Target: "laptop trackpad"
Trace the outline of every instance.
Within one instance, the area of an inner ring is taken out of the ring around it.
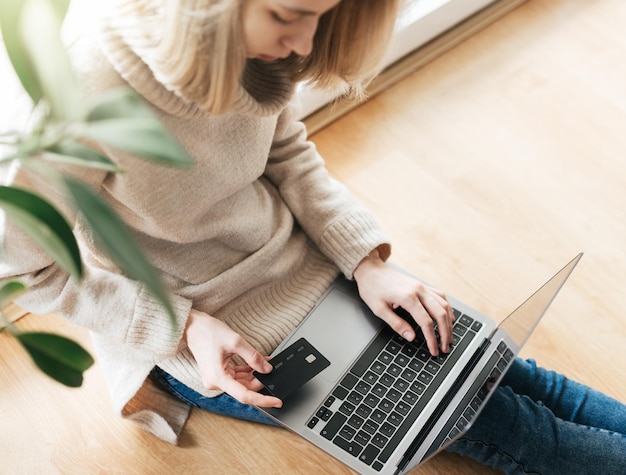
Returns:
[[[330,365],[318,375],[333,384],[348,369],[351,362],[358,356],[368,343],[373,339],[384,322],[373,315],[365,303],[341,290],[333,288],[288,340],[284,346],[299,338],[304,337],[323,355],[330,361]]]

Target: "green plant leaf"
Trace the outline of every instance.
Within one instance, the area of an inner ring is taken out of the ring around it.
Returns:
[[[51,117],[62,120],[79,119],[83,114],[82,98],[78,81],[72,69],[66,49],[61,40],[60,31],[64,13],[62,2],[56,1],[51,4],[51,0],[23,0],[23,9],[18,19],[18,26],[21,40],[29,57],[44,96],[50,107]]]
[[[153,113],[136,92],[129,88],[125,87],[104,92],[92,99],[85,119],[89,122],[104,120],[126,118],[154,118]]]
[[[129,277],[143,283],[153,296],[158,299],[168,313],[172,321],[175,322],[175,315],[166,291],[156,270],[150,263],[134,236],[123,221],[119,218],[102,198],[87,186],[75,180],[66,179],[66,184],[73,199],[85,218],[94,234],[97,243],[120,267]]]
[[[78,280],[82,279],[82,264],[78,247],[71,228],[59,211],[47,201],[31,192],[15,187],[0,186],[0,205],[11,219],[17,225],[25,232],[64,269]]]
[[[93,365],[94,359],[82,346],[70,339],[56,334],[37,332],[21,332],[15,335],[28,352],[35,363],[43,372],[57,381],[69,387],[78,387],[82,385],[83,379],[83,372]]]
[[[70,4],[70,0],[49,0],[49,2],[52,7],[55,11],[59,19],[63,19],[64,18],[66,14]]]
[[[41,155],[45,160],[76,165],[84,167],[100,169],[117,173],[124,171],[108,158],[108,157],[89,147],[75,142],[65,141],[47,149]]]
[[[35,104],[39,102],[43,97],[43,90],[34,66],[28,54],[21,37],[19,26],[21,24],[22,12],[24,5],[24,0],[2,0],[0,3],[0,32],[2,35],[7,54],[20,82]]]
[[[21,282],[15,280],[11,280],[1,283],[0,284],[0,310],[2,309],[17,297],[26,291],[26,286]]]
[[[129,88],[121,88],[103,93],[93,100],[86,117],[87,124],[84,136],[95,141],[107,144],[127,152],[132,153],[170,165],[179,166],[188,166],[192,164],[192,160],[182,146],[167,130],[137,93]]]
[[[179,142],[172,137],[156,117],[130,117],[132,118],[111,119],[89,122],[86,126],[84,136],[97,142],[107,144],[124,151],[157,161],[165,164],[179,166],[189,166],[192,162],[188,155]]]

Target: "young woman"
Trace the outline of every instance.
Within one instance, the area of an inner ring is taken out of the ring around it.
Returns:
[[[128,84],[140,94],[195,160],[193,170],[171,170],[103,146],[102,150],[126,171],[123,175],[67,167],[97,189],[130,226],[167,283],[177,315],[178,327],[173,333],[163,309],[139,284],[126,278],[94,244],[79,217],[75,225],[86,267],[86,281],[79,287],[9,222],[4,230],[5,254],[0,277],[18,276],[32,288],[18,303],[36,313],[54,312],[92,330],[94,346],[117,410],[163,439],[175,444],[192,405],[232,416],[265,422],[269,420],[250,405],[280,408],[281,400],[257,392],[261,387],[251,371],[271,372],[265,357],[297,325],[339,272],[356,282],[361,296],[373,312],[409,341],[416,337],[411,325],[393,312],[398,306],[407,310],[425,335],[431,354],[449,351],[454,316],[444,294],[419,283],[384,264],[392,249],[370,213],[358,204],[342,185],[330,178],[290,103],[297,81],[308,80],[322,87],[348,86],[356,97],[374,73],[390,36],[398,9],[398,0],[118,0],[104,13],[98,33],[81,37],[71,48],[74,61],[89,94]],[[606,473],[624,472],[626,465],[626,410],[622,404],[519,359],[472,430],[450,448],[512,473],[578,473],[589,468],[608,467]],[[48,184],[24,170],[18,170],[12,182],[39,190],[71,216],[72,212]],[[439,343],[432,328],[436,322],[440,335]]]

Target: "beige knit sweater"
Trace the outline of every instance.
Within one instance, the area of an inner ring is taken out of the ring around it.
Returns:
[[[306,141],[304,126],[295,120],[290,100],[294,89],[278,63],[248,62],[232,112],[221,116],[211,116],[155,79],[145,44],[125,23],[109,20],[98,35],[82,37],[72,48],[73,59],[88,94],[128,84],[144,97],[170,131],[186,149],[196,164],[191,170],[169,168],[110,149],[104,149],[127,173],[117,174],[69,167],[65,169],[95,187],[129,225],[168,285],[178,321],[178,328],[173,328],[162,308],[137,282],[128,279],[93,243],[89,232],[49,182],[23,170],[2,171],[3,181],[32,188],[55,202],[74,223],[86,269],[85,281],[78,285],[7,220],[2,230],[5,251],[0,263],[0,277],[19,276],[32,288],[18,303],[30,311],[42,314],[54,312],[91,330],[97,359],[108,384],[114,408],[160,438],[175,444],[188,416],[188,407],[160,390],[148,377],[155,364],[200,393],[213,397],[216,393],[203,389],[194,359],[181,338],[190,307],[222,319],[263,354],[269,354],[303,318],[339,271],[350,279],[355,266],[373,249],[379,246],[386,259],[390,248],[371,215],[352,198],[345,188],[330,177],[312,143]]]

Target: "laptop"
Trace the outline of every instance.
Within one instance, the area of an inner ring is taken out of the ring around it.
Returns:
[[[418,327],[416,340],[410,343],[397,335],[360,300],[355,284],[341,277],[334,281],[307,317],[281,344],[273,354],[299,346],[296,342],[303,341],[316,352],[305,356],[305,361],[323,360],[327,363],[324,369],[284,399],[282,408],[258,408],[283,426],[298,434],[359,473],[366,474],[404,474],[437,453],[469,429],[516,356],[581,258],[581,252],[497,326],[495,321],[455,299],[448,297],[454,309],[453,341],[450,353],[436,357],[430,355]]]

